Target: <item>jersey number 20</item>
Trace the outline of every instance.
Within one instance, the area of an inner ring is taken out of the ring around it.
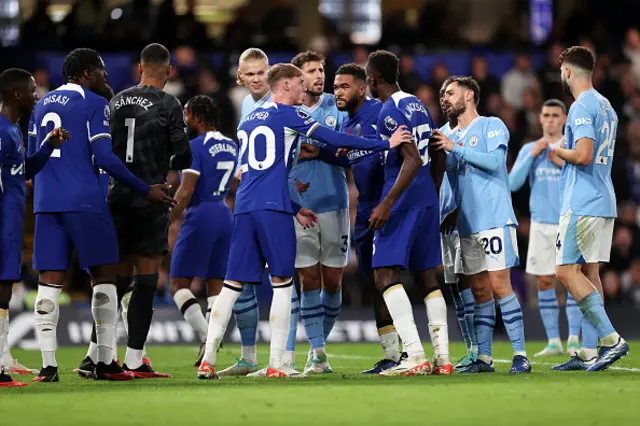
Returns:
[[[274,164],[276,156],[276,139],[273,130],[266,126],[258,126],[248,135],[246,131],[242,130],[238,131],[237,136],[241,143],[239,158],[242,159],[247,149],[248,149],[247,159],[249,167],[255,170],[264,170],[269,168]],[[258,160],[256,157],[256,151],[255,147],[256,143],[256,138],[263,135],[266,155],[263,160]],[[246,164],[241,166],[245,168]]]

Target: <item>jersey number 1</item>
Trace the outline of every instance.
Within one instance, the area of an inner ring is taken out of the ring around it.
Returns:
[[[134,159],[134,148],[135,126],[136,118],[125,118],[125,125],[127,129],[127,138],[125,159],[126,163],[133,163]]]

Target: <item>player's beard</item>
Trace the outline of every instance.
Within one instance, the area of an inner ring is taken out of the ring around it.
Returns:
[[[565,79],[561,79],[561,83],[564,94],[568,96],[572,96],[571,88],[570,87],[567,80]]]
[[[458,117],[465,113],[466,111],[466,106],[463,100],[461,98],[459,101],[454,104],[451,104],[451,108],[447,115],[449,119],[457,121]]]
[[[354,96],[345,101],[345,105],[342,107],[338,107],[339,112],[340,111],[352,111],[357,105],[359,100],[357,96]]]
[[[314,92],[313,90],[307,88],[306,93],[308,96],[317,97],[321,96],[323,93],[322,91],[318,92]]]

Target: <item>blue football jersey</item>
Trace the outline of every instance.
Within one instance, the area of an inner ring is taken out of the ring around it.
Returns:
[[[536,156],[535,158],[530,155],[536,141],[524,145],[519,152],[515,163],[510,174],[511,190],[516,191],[522,186],[514,187],[514,183],[524,182],[524,179],[518,179],[518,182],[514,182],[514,178],[519,177],[520,174],[526,174],[531,188],[530,199],[530,213],[532,221],[540,223],[559,224],[560,196],[560,184],[562,168],[553,163],[548,157],[551,148],[547,148]]]
[[[234,141],[215,131],[205,133],[190,141],[192,153],[192,163],[189,169],[184,169],[183,173],[191,172],[199,176],[190,202],[190,206],[199,204],[203,202],[224,200],[228,194],[237,160],[237,147]]]
[[[49,162],[34,178],[34,213],[55,212],[103,212],[106,207],[104,189],[92,158],[92,142],[100,138],[110,138],[109,126],[110,116],[109,104],[106,99],[76,84],[68,83],[50,92],[39,101],[33,111],[29,127],[29,155],[35,153],[51,130],[57,127],[64,127],[70,133],[70,140],[54,151]]]
[[[240,125],[245,120],[247,116],[257,108],[267,103],[271,102],[271,91],[268,91],[262,98],[258,100],[254,100],[251,94],[247,95],[243,101],[241,107],[241,112]]]
[[[398,90],[383,105],[378,118],[377,133],[382,139],[388,139],[396,131],[399,126],[404,125],[413,133],[418,149],[423,161],[423,165],[414,179],[394,204],[392,210],[406,210],[436,205],[438,201],[435,185],[430,173],[429,139],[432,132],[436,127],[430,113],[421,101],[414,96]],[[385,180],[382,195],[383,199],[394,184],[402,166],[403,159],[398,148],[387,151],[385,161]]]
[[[561,215],[569,212],[581,216],[617,217],[616,199],[611,177],[613,157],[615,146],[618,118],[609,101],[593,88],[582,93],[570,107],[565,132],[565,145],[567,149],[576,149],[576,142],[582,138],[588,138],[595,141],[592,162],[586,166],[578,166],[565,162],[562,172],[561,186],[562,200],[560,211]]]
[[[503,227],[507,225],[518,225],[512,204],[506,161],[495,172],[487,171],[472,165],[452,152],[447,157],[446,167],[447,175],[455,196],[456,205],[459,206],[458,227],[460,236],[465,237],[486,230]],[[455,144],[483,153],[488,153],[500,148],[507,150],[509,139],[509,133],[503,122],[497,117],[480,117],[473,120],[468,127],[463,129],[457,128],[449,136]]]
[[[440,220],[442,221],[446,216],[448,214],[456,208],[456,202],[453,189],[449,180],[449,175],[445,172],[440,189],[439,199],[440,205]],[[450,137],[453,132],[448,122],[439,129],[441,132]],[[457,185],[457,180],[452,177],[453,183]],[[447,159],[454,156],[448,153]],[[451,161],[444,163],[447,164],[452,164]]]
[[[26,198],[25,167],[25,151],[23,141],[23,136],[19,126],[11,122],[2,114],[0,114],[0,218],[5,215],[15,213],[19,213],[24,214],[24,209]]]
[[[351,150],[348,154],[356,187],[358,191],[358,201],[356,221],[367,224],[372,211],[379,204],[384,182],[384,167],[381,153],[368,150]],[[377,121],[383,103],[373,99],[367,99],[353,116],[348,116],[341,126],[341,131],[353,135],[373,139],[377,134]]]
[[[290,190],[292,198],[305,207],[309,208],[318,214],[348,208],[348,187],[344,168],[317,159],[294,164],[290,174]],[[331,129],[339,129],[347,114],[338,110],[336,104],[334,95],[325,93],[321,95],[318,103],[311,107],[299,106],[300,109],[304,111],[320,124]],[[315,139],[301,136],[299,143],[308,143],[318,146],[322,149],[326,149],[328,145]],[[305,183],[310,181],[310,186],[306,192],[299,194],[295,183],[295,179]]]

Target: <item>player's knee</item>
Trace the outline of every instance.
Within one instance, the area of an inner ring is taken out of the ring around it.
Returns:
[[[543,291],[549,290],[554,288],[555,286],[555,277],[553,276],[540,276],[536,277],[537,285],[538,290]]]
[[[483,303],[488,301],[492,299],[493,293],[490,282],[486,273],[480,273],[470,279],[472,293],[474,297],[474,300],[478,303]]]
[[[171,279],[170,280],[170,293],[173,297],[178,290],[183,289],[189,289],[190,287],[191,281],[190,279],[180,278],[173,278]]]
[[[441,292],[441,287],[438,283],[434,286],[426,287],[423,294],[423,299],[424,299],[430,296],[433,297],[443,297],[442,290]]]
[[[567,283],[570,282],[572,277],[574,276],[575,272],[571,265],[559,265],[561,266],[557,266],[556,272],[556,276],[558,280],[566,286]]]

